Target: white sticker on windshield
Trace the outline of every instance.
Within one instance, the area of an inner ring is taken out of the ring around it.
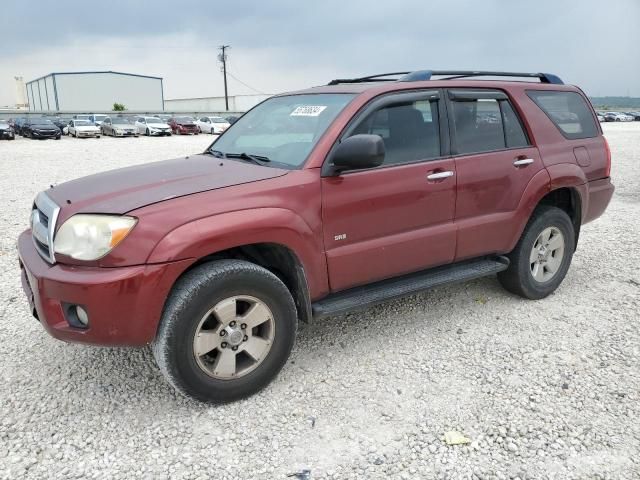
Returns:
[[[320,106],[306,105],[304,106],[297,106],[294,110],[289,116],[306,116],[315,117],[320,115],[328,106]]]

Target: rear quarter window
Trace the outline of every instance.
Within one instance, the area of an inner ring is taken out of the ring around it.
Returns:
[[[559,91],[540,90],[536,91],[527,91],[527,94],[555,125],[566,138],[571,139],[578,139],[595,137],[599,135],[599,131],[590,108],[583,97],[579,94],[575,92],[565,92]]]

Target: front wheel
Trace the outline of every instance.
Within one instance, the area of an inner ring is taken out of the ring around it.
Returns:
[[[571,220],[566,212],[556,207],[548,206],[538,207],[532,216],[515,248],[508,256],[511,262],[508,269],[498,274],[498,279],[505,289],[513,293],[528,299],[540,299],[546,297],[557,289],[566,275],[572,259],[575,243],[575,231]]]
[[[286,362],[294,343],[297,323],[296,307],[289,291],[279,278],[266,269],[245,261],[221,260],[202,265],[189,272],[178,281],[167,302],[153,348],[155,358],[166,379],[182,394],[208,403],[222,403],[244,398],[261,390],[274,378]]]

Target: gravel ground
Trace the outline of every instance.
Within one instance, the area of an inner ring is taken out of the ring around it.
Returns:
[[[603,125],[613,150],[616,194],[605,216],[583,229],[577,254],[565,282],[556,293],[544,301],[526,301],[505,293],[494,278],[443,288],[347,316],[332,318],[303,327],[289,363],[270,388],[249,399],[221,407],[205,406],[179,396],[162,380],[149,349],[131,350],[68,345],[51,339],[30,315],[20,285],[14,241],[26,225],[34,194],[52,184],[97,171],[200,151],[210,140],[209,136],[188,137],[43,141],[18,140],[0,143],[1,188],[0,261],[0,478],[234,478],[277,479],[306,468],[311,470],[311,479],[442,478],[640,478],[640,247],[640,123]],[[458,430],[472,441],[467,446],[447,446],[442,439],[444,432]]]

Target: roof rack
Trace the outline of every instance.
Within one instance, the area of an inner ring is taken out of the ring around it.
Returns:
[[[335,85],[349,83],[359,83],[389,81],[399,81],[403,82],[424,81],[431,80],[433,76],[445,76],[444,80],[483,76],[500,77],[538,78],[541,83],[556,84],[565,84],[558,76],[548,73],[499,72],[495,71],[478,71],[434,70],[420,70],[411,72],[396,72],[349,79],[335,79],[330,81],[327,85]],[[400,78],[386,78],[389,77],[399,77]]]

